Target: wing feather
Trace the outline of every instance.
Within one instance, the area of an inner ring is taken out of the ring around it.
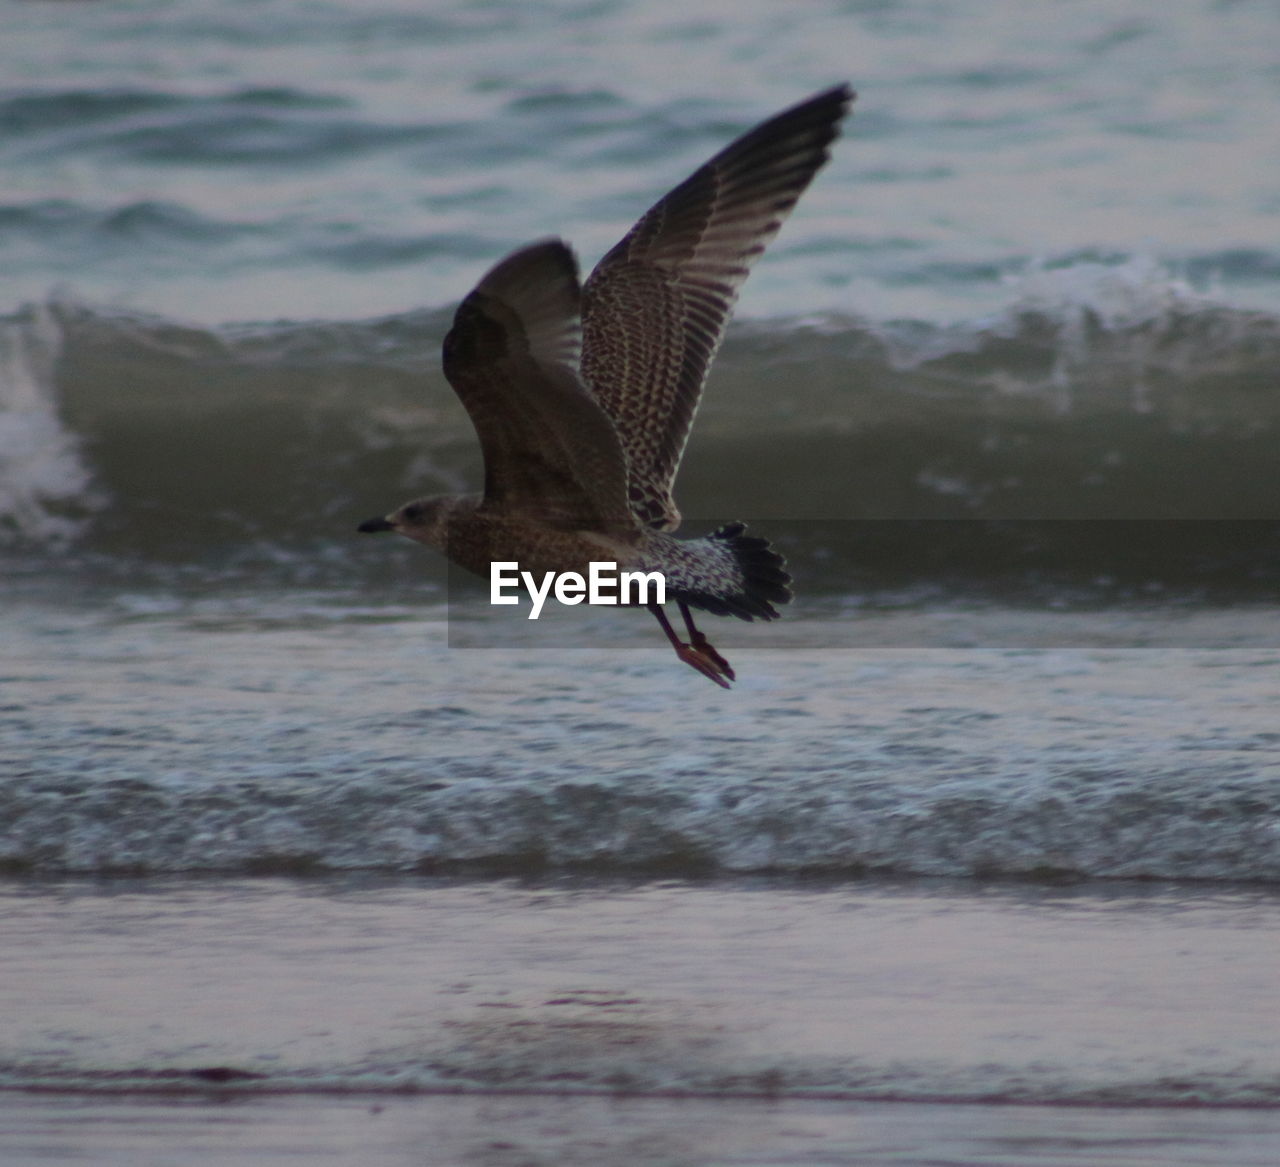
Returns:
[[[625,449],[630,504],[639,521],[661,529],[675,529],[681,518],[670,493],[710,364],[721,340],[740,285],[822,163],[854,96],[845,85],[824,92],[768,120],[735,141],[656,203],[599,263],[583,287],[583,375],[593,394],[613,421]]]
[[[579,370],[581,345],[580,296],[576,261],[571,250],[560,240],[546,240],[519,250],[496,265],[461,303],[444,344],[444,372],[468,413],[480,439],[485,467],[484,507],[567,527],[606,530],[635,525],[626,503],[625,456],[613,422],[583,385]]]

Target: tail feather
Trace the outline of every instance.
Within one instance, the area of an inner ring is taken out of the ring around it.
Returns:
[[[735,522],[724,525],[706,538],[709,543],[720,545],[730,553],[734,578],[731,586],[713,591],[706,589],[677,591],[676,598],[690,605],[717,615],[732,615],[747,621],[776,619],[779,615],[773,604],[786,604],[792,599],[791,578],[785,568],[785,559],[763,538],[745,535],[745,523]]]

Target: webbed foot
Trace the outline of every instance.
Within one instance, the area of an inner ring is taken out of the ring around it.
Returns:
[[[730,681],[734,680],[734,673],[727,663],[705,640],[701,645],[678,643],[673,646],[680,660],[694,668],[715,683],[726,689],[731,688]]]

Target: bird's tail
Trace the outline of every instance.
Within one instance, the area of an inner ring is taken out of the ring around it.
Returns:
[[[765,538],[745,535],[746,525],[740,521],[725,525],[706,537],[706,541],[727,560],[723,587],[677,591],[676,597],[686,603],[717,615],[732,615],[748,621],[756,619],[772,620],[780,616],[773,605],[787,603],[792,599],[791,578],[786,570],[784,557],[773,549]]]

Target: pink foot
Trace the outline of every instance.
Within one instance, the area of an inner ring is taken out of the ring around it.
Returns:
[[[691,647],[706,657],[731,681],[736,680],[735,672],[726,660],[713,647],[702,632],[695,629],[691,639]]]
[[[722,657],[713,650],[707,651],[708,646],[681,644],[675,648],[679,659],[694,668],[715,683],[726,689],[731,687],[729,681],[734,679],[734,674]]]

